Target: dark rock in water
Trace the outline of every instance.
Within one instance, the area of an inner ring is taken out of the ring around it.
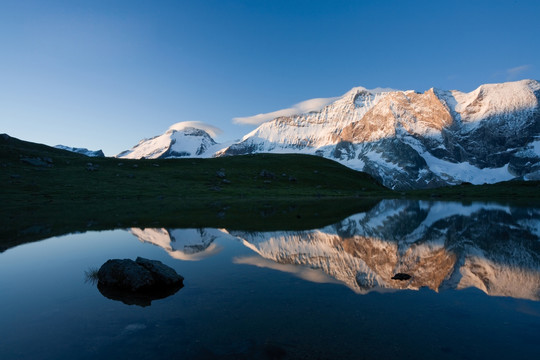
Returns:
[[[97,273],[99,291],[105,296],[112,299],[121,301],[127,304],[134,304],[142,306],[149,306],[152,300],[160,299],[176,293],[183,285],[183,277],[177,274],[175,270],[158,261],[138,257],[135,261],[128,259],[117,259],[109,260],[103,264]]]
[[[138,256],[135,262],[143,267],[151,273],[155,281],[157,286],[162,286],[167,287],[183,283],[184,278],[178,274],[177,274],[175,270],[159,261],[155,260],[151,260],[139,257]]]
[[[98,284],[109,287],[113,287],[117,289],[135,292],[149,288],[155,284],[152,274],[145,268],[141,266],[131,259],[115,259],[113,260],[109,260],[104,264],[101,267],[98,272]]]
[[[158,288],[168,287],[173,285],[177,285],[183,283],[183,277],[177,274],[175,270],[165,265],[159,261],[138,257],[135,261],[128,259],[119,259],[109,260],[101,266],[98,272],[98,283],[101,285],[134,292],[149,291]]]
[[[405,280],[409,280],[411,277],[411,275],[404,273],[397,273],[390,279],[403,281]]]

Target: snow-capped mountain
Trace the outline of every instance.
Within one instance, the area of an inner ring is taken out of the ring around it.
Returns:
[[[467,182],[476,184],[497,182],[515,178],[540,179],[540,83],[534,79],[515,82],[483,85],[469,93],[431,89],[423,93],[412,91],[369,90],[361,87],[354,88],[319,111],[276,118],[263,124],[244,137],[241,141],[219,151],[216,156],[235,155],[262,152],[276,152],[283,153],[298,152],[319,155],[336,160],[354,169],[365,171],[380,180],[384,185],[396,189],[424,188]]]
[[[97,150],[95,151],[89,150],[85,148],[80,148],[70,147],[62,145],[56,145],[55,148],[56,148],[85,155],[89,157],[105,157],[105,156],[102,150]]]
[[[203,129],[194,126],[189,122],[183,122],[172,125],[164,134],[148,139],[142,139],[136,146],[117,155],[117,157],[122,158],[138,159],[145,158],[151,159],[160,158],[204,157],[210,157],[217,151],[223,147],[215,142],[208,132]]]
[[[217,144],[204,127],[193,125],[193,122],[175,124],[162,135],[143,140],[130,150],[122,152],[118,157],[139,158],[210,157],[268,152],[281,153],[304,153],[322,156],[338,161],[351,168],[369,173],[388,187],[395,189],[427,188],[465,182],[476,184],[491,183],[518,178],[528,180],[540,180],[540,82],[532,80],[483,85],[469,93],[431,89],[423,93],[385,89],[368,90],[362,87],[353,88],[342,96],[325,101],[326,106],[316,112],[297,106],[298,111],[309,111],[294,115],[278,117],[263,124],[234,144]],[[287,109],[287,115],[297,109]]]
[[[335,224],[319,229],[300,231],[249,232],[212,229],[130,229],[139,240],[157,245],[165,249],[172,257],[183,260],[197,260],[214,254],[219,251],[215,240],[219,238],[234,239],[254,251],[254,256],[234,257],[235,263],[263,267],[291,273],[310,281],[343,283],[357,293],[389,289],[406,289],[415,290],[425,287],[435,290],[477,288],[489,295],[522,298],[540,301],[540,211],[536,209],[477,203],[466,205],[455,202],[438,202],[403,200],[383,200],[370,211],[349,217]],[[412,277],[406,281],[391,279],[397,273],[407,273]]]

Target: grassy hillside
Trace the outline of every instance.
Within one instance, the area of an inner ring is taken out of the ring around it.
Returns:
[[[382,196],[387,196],[392,193],[365,173],[357,172],[330,160],[314,156],[265,154],[206,159],[130,160],[110,158],[92,158],[39,144],[22,141],[0,134],[0,200],[0,238],[4,244],[9,241],[20,241],[83,229],[101,229],[123,226],[225,226],[231,228],[306,228],[320,226],[322,221],[338,220],[343,217],[371,206]]]
[[[4,135],[0,141],[0,159],[2,194],[8,202],[19,207],[18,201],[52,200],[56,201],[101,199],[111,201],[115,199],[146,199],[172,197],[176,199],[196,198],[201,199],[224,198],[246,199],[271,197],[288,198],[302,197],[382,195],[390,192],[368,175],[352,170],[331,160],[309,155],[292,155],[264,154],[205,159],[129,160],[110,158],[92,158],[38,144],[21,141]]]

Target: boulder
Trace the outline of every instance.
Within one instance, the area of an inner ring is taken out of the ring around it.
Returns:
[[[267,179],[275,179],[276,177],[276,175],[272,172],[269,171],[265,169],[264,169],[260,171],[259,177]]]
[[[135,262],[143,267],[151,273],[156,283],[156,285],[166,287],[177,285],[182,283],[184,279],[183,277],[176,273],[174,269],[166,265],[159,261],[155,260],[151,260],[139,257],[138,256]]]
[[[220,170],[216,172],[216,176],[223,179],[224,178],[226,177],[225,169],[221,168]]]
[[[92,162],[88,162],[86,165],[86,169],[89,171],[97,171],[99,169],[99,165],[91,163]]]
[[[159,261],[138,257],[135,261],[128,259],[115,259],[109,260],[97,271],[98,289],[103,295],[114,300],[119,300],[127,304],[134,304],[142,306],[149,306],[152,300],[160,299],[176,293],[179,289],[183,287],[183,277],[175,272],[175,270]]]

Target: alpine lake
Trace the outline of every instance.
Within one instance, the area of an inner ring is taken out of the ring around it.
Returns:
[[[0,254],[0,359],[450,359],[533,359],[540,353],[540,208],[497,203],[471,202],[465,203],[393,199],[380,201],[363,212],[351,214],[338,221],[319,218],[320,225],[302,229],[295,226],[300,216],[292,216],[278,227],[215,228],[134,227],[95,231],[84,228],[59,236],[38,235],[34,240],[4,249]],[[138,256],[163,262],[184,277],[183,287],[168,297],[141,301],[103,295],[92,275],[109,259],[134,259]],[[21,229],[22,234],[40,229]],[[396,274],[405,274],[404,279],[396,279]]]

